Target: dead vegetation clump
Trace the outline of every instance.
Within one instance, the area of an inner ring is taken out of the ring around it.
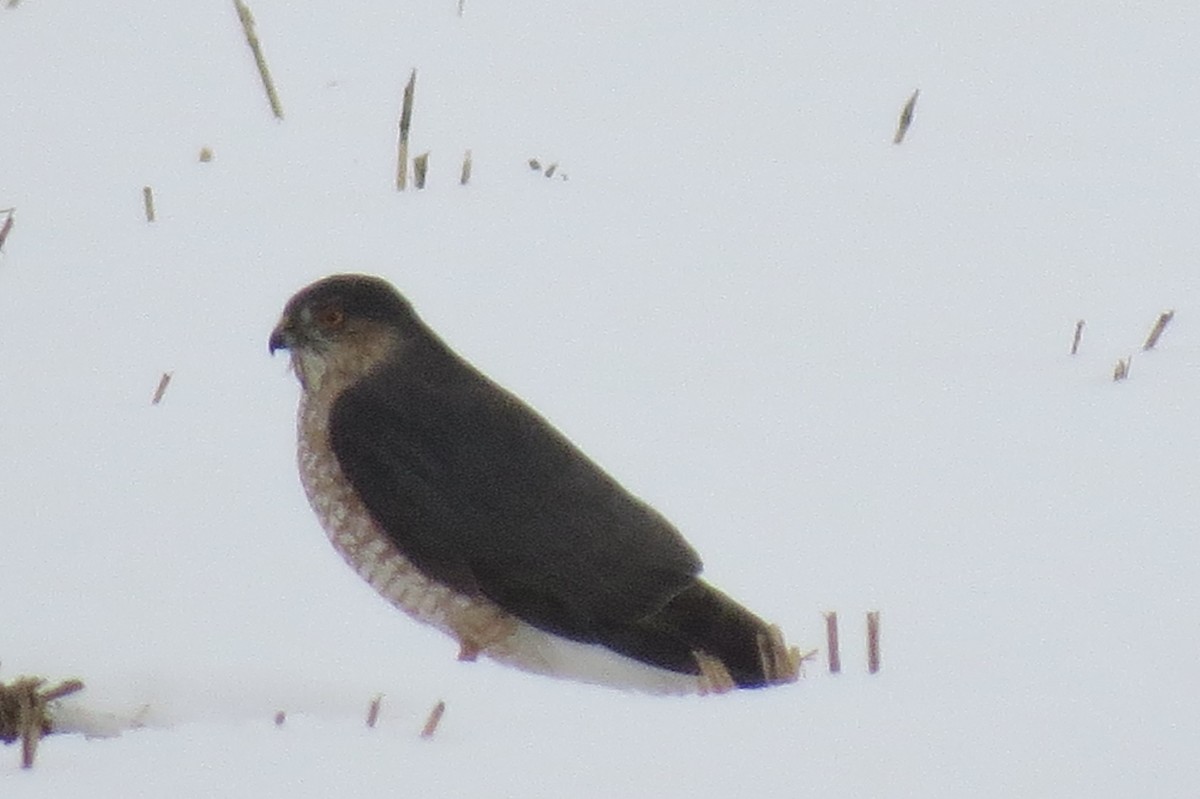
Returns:
[[[81,681],[74,679],[64,681],[53,687],[45,688],[47,680],[36,677],[19,677],[9,683],[0,682],[0,741],[8,745],[20,739],[22,751],[21,768],[32,768],[38,744],[43,736],[54,732],[50,704],[57,700],[81,690],[84,686]]]
[[[1168,310],[1160,313],[1148,334],[1141,348],[1142,352],[1149,351],[1156,347],[1164,331],[1175,315],[1175,310]],[[1119,382],[1128,379],[1132,364],[1132,355],[1118,359],[1113,367],[1112,376],[1113,382]],[[1078,353],[1085,323],[1083,319],[1076,321],[1070,351],[1072,357]]]
[[[527,160],[528,167],[533,171],[541,173],[545,178],[552,178],[557,174],[562,181],[568,180],[568,176],[559,170],[559,164],[554,162],[544,166],[538,158],[531,158]]]

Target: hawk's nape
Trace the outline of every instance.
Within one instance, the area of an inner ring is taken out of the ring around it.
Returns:
[[[796,680],[799,665],[797,651],[786,646],[778,630],[699,578],[700,558],[667,520],[623,488],[531,408],[461,359],[418,318],[408,302],[384,280],[360,275],[338,275],[314,283],[293,296],[270,340],[271,350],[288,347],[302,390],[298,424],[301,476],[309,499],[337,549],[377,590],[414,617],[437,626],[459,640],[461,658],[472,659],[480,653],[538,672],[571,675],[553,640],[597,646],[651,667],[673,691],[687,685],[664,679],[671,674],[689,676],[693,690],[756,687]],[[601,665],[581,677],[598,682],[615,682]]]

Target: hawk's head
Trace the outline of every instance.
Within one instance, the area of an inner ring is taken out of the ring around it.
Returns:
[[[272,354],[279,349],[290,349],[293,369],[306,392],[319,391],[327,377],[335,377],[342,381],[353,381],[371,371],[383,361],[396,355],[405,341],[422,334],[423,327],[407,300],[385,281],[371,276],[348,274],[328,277],[314,283],[295,294],[287,304],[280,320],[270,336],[269,347]]]

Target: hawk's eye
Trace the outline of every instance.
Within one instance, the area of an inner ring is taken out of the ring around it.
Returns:
[[[344,314],[341,308],[337,306],[326,306],[318,311],[316,315],[316,320],[321,327],[327,330],[335,330],[341,327],[344,322]]]

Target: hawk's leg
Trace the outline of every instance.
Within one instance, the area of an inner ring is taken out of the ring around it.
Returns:
[[[473,662],[482,653],[509,638],[516,630],[516,619],[490,603],[480,603],[470,602],[454,607],[448,614],[446,620],[451,631],[459,644],[458,661]]]

